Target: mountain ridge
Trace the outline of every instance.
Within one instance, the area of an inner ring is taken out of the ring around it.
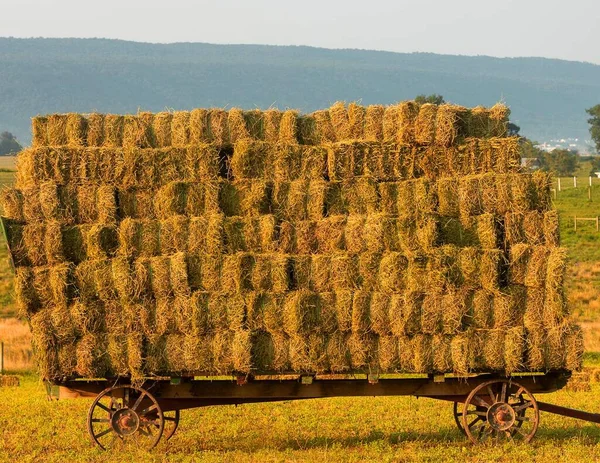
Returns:
[[[261,108],[273,106],[310,111],[328,106],[337,100],[360,101],[364,104],[389,104],[421,94],[439,93],[449,101],[467,106],[490,105],[502,100],[511,107],[513,121],[522,127],[522,134],[541,141],[557,138],[588,138],[585,109],[600,102],[600,66],[592,63],[533,57],[499,58],[486,56],[442,55],[424,52],[406,53],[353,49],[330,49],[298,45],[228,45],[183,42],[167,44],[157,44],[110,39],[33,39],[0,38],[0,130],[10,130],[24,143],[30,140],[29,118],[39,113],[60,112],[135,112],[139,109],[159,111],[165,108],[183,110],[206,106]]]

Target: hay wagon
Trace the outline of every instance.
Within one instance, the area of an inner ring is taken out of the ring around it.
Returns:
[[[540,410],[600,424],[600,414],[589,413],[538,401],[534,395],[553,392],[563,388],[571,375],[566,370],[546,373],[524,373],[508,377],[490,374],[481,374],[462,377],[451,375],[386,375],[368,374],[346,375],[270,375],[218,377],[162,377],[148,378],[139,385],[133,384],[126,378],[98,379],[83,378],[46,384],[49,399],[82,398],[94,398],[87,417],[87,427],[92,441],[102,449],[108,449],[116,442],[129,441],[140,447],[153,448],[161,439],[168,440],[177,430],[181,410],[209,406],[341,397],[378,396],[414,396],[453,402],[453,415],[457,426],[473,444],[504,441],[516,441],[529,442],[536,434],[540,420]]]

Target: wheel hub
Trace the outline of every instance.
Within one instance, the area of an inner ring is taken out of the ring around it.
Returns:
[[[134,410],[128,408],[124,408],[114,412],[113,416],[111,418],[111,424],[114,431],[121,436],[128,436],[134,433],[139,429],[140,419],[138,415]]]
[[[516,420],[516,413],[512,407],[509,404],[501,402],[497,402],[488,409],[487,416],[487,420],[491,427],[497,431],[503,431],[507,430],[513,426]]]

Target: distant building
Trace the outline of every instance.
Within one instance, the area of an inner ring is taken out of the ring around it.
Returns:
[[[536,158],[521,158],[521,167],[534,171],[540,169],[541,167],[539,160]]]

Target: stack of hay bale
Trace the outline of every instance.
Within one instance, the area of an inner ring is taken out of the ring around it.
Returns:
[[[569,322],[563,287],[566,251],[559,247],[558,218],[551,206],[548,176],[520,172],[518,139],[507,136],[508,109],[500,104],[490,109],[405,102],[387,107],[338,104],[305,116],[294,111],[198,109],[188,112],[128,115],[56,114],[33,119],[33,146],[19,154],[16,187],[2,193],[9,241],[16,268],[16,290],[19,307],[30,323],[43,378],[254,373],[445,373],[542,371],[579,368],[582,354],[582,330]]]

